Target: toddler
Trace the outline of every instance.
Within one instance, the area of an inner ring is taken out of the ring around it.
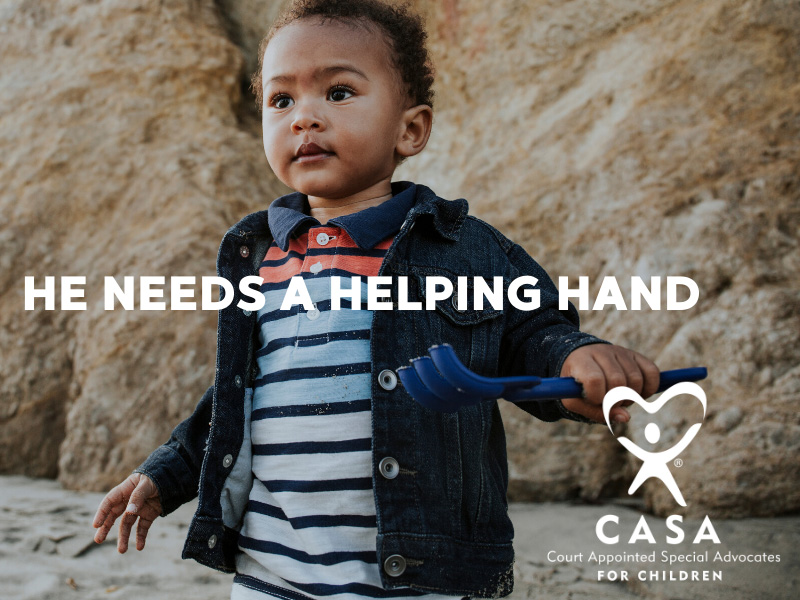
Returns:
[[[133,524],[137,523],[136,548],[142,550],[152,521],[199,495],[199,506],[189,529],[183,556],[234,574],[232,599],[468,598],[508,596],[513,586],[513,530],[505,502],[508,479],[504,431],[496,401],[487,401],[447,414],[424,409],[401,387],[394,370],[436,343],[452,343],[462,362],[481,375],[573,376],[583,384],[584,398],[526,404],[523,409],[543,420],[603,421],[601,405],[607,389],[624,384],[646,397],[658,388],[658,368],[643,356],[579,331],[576,310],[558,311],[557,291],[544,270],[519,247],[489,225],[467,214],[466,200],[445,201],[425,186],[391,180],[398,163],[424,150],[432,128],[433,80],[421,19],[406,9],[372,0],[300,0],[292,3],[262,43],[254,86],[263,114],[263,141],[268,162],[278,178],[296,192],[274,200],[268,209],[245,217],[225,234],[218,254],[218,274],[235,284],[248,274],[261,276],[264,306],[255,312],[231,304],[219,313],[217,367],[214,381],[191,416],[127,479],[108,493],[95,515],[96,541],[101,543],[121,515],[118,550],[125,553]],[[397,310],[398,298],[425,303],[427,277],[503,279],[505,285],[523,275],[537,277],[541,306],[526,312],[505,301],[502,310],[438,300],[435,310]],[[367,277],[390,276],[390,310],[367,310]],[[280,310],[291,278],[302,277],[312,304]],[[331,307],[333,277],[353,284],[338,311]],[[616,405],[611,418],[623,422],[630,418],[624,406]]]

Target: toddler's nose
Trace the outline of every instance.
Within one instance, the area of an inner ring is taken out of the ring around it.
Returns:
[[[292,129],[296,132],[312,130],[319,130],[323,129],[323,121],[316,115],[314,111],[307,107],[307,108],[298,107],[295,113],[295,117],[292,123]]]

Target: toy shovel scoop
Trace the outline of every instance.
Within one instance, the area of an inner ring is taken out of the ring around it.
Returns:
[[[429,355],[410,360],[411,365],[398,368],[397,374],[405,388],[416,401],[427,408],[442,412],[453,412],[462,407],[473,405],[485,400],[504,399],[515,403],[577,397],[582,397],[583,387],[573,377],[543,378],[532,376],[487,377],[476,374],[462,364],[449,344],[430,346]],[[658,393],[679,382],[703,380],[708,375],[705,367],[696,367],[661,372]]]

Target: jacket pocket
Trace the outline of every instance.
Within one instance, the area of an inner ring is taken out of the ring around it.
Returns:
[[[476,308],[475,299],[475,277],[467,275],[458,275],[444,269],[432,267],[411,267],[410,271],[418,290],[420,300],[425,310],[427,303],[427,297],[434,288],[441,289],[440,285],[432,285],[438,280],[443,282],[448,281],[453,293],[447,298],[435,300],[435,310],[455,326],[471,326],[502,316],[502,308],[494,308],[485,297],[481,308]],[[503,281],[500,300],[501,307],[507,288],[507,282]],[[466,301],[466,307],[460,310],[458,302],[460,294]],[[490,288],[494,288],[494,279],[486,279]]]
[[[448,343],[453,347],[460,360],[470,369],[481,375],[496,376],[498,366],[500,346],[503,334],[503,308],[495,308],[486,300],[481,308],[476,308],[473,298],[474,282],[472,276],[459,276],[442,268],[413,266],[410,270],[409,287],[412,299],[422,303],[422,309],[408,313],[413,322],[418,355],[427,354],[430,345]],[[435,300],[433,309],[428,311],[426,301],[433,287],[430,282],[432,277],[439,277],[450,282],[453,292],[449,297]],[[466,309],[458,309],[457,291],[459,283],[464,286],[468,299]],[[503,295],[507,287],[503,280]]]

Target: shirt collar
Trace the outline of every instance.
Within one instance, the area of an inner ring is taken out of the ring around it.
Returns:
[[[409,211],[415,205],[417,185],[409,182],[397,182],[392,184],[393,197],[381,204],[353,213],[330,219],[329,224],[342,227],[361,249],[371,249],[383,239],[398,232]],[[309,206],[307,196],[297,192],[277,198],[268,208],[268,221],[270,230],[278,246],[284,251],[288,250],[290,240],[293,235],[298,235],[309,228],[320,223],[317,219],[309,215]]]

